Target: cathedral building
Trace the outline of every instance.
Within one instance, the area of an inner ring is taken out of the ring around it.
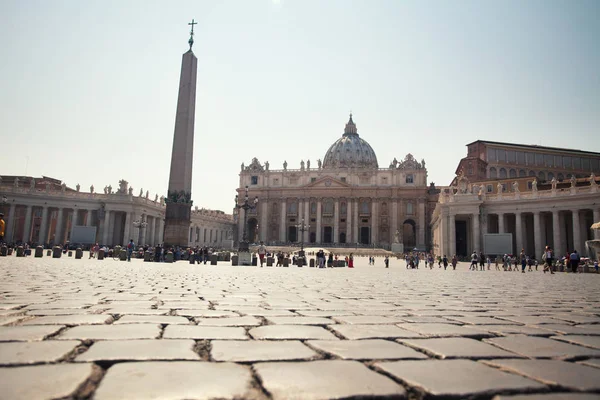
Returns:
[[[249,210],[245,217],[241,208],[237,217],[237,238],[243,238],[245,221],[246,238],[251,242],[263,241],[271,245],[303,242],[307,244],[351,246],[361,245],[388,248],[396,241],[408,249],[428,249],[431,238],[429,227],[430,219],[438,197],[438,192],[432,184],[428,187],[425,161],[417,161],[410,153],[401,161],[394,159],[387,167],[381,168],[374,150],[358,133],[351,114],[342,136],[331,145],[322,159],[311,165],[310,160],[300,160],[300,169],[291,169],[285,160],[282,169],[270,169],[268,161],[263,164],[255,157],[249,165],[241,167],[238,195],[243,198],[247,186],[249,197],[259,199],[255,208]]]

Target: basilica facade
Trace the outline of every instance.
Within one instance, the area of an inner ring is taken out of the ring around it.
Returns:
[[[239,178],[238,196],[243,198],[248,187],[248,198],[259,199],[255,207],[247,211],[247,216],[241,208],[236,218],[238,240],[245,235],[249,242],[263,241],[268,244],[285,244],[302,242],[306,244],[351,246],[358,245],[388,248],[395,242],[403,244],[405,249],[429,249],[431,241],[430,221],[439,193],[432,184],[427,185],[427,172],[424,160],[418,161],[409,153],[399,162],[396,158],[385,168],[380,167],[375,153],[372,148],[359,134],[351,114],[342,136],[331,145],[322,159],[311,166],[310,161],[301,160],[299,169],[288,168],[287,160],[281,169],[271,169],[268,162],[262,163],[255,157],[248,166],[242,164]]]

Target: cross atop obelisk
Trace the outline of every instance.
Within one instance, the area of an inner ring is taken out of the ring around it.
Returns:
[[[194,42],[193,38],[194,32],[194,25],[199,24],[193,20],[195,19],[192,19],[191,23],[189,23],[187,24],[191,26],[190,37],[188,41],[189,47],[190,45],[190,50],[192,50],[192,47]]]

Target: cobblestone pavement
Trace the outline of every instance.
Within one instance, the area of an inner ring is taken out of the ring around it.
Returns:
[[[359,257],[356,269],[269,268],[175,264],[64,259],[0,258],[0,399],[93,399],[244,399],[410,398],[537,399],[600,399],[600,276],[592,274],[485,272],[470,272],[464,263],[456,270],[406,270],[404,261],[392,260],[390,269],[384,269],[381,258],[374,267]]]

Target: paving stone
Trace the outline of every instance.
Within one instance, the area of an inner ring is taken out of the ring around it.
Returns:
[[[21,325],[74,325],[97,324],[110,324],[113,320],[112,315],[100,314],[80,314],[78,315],[46,316],[37,317],[23,322]]]
[[[558,340],[574,344],[592,348],[596,349],[600,349],[600,336],[571,335],[565,335],[561,336],[552,336],[551,339]]]
[[[137,339],[153,339],[158,337],[160,332],[159,326],[154,324],[124,324],[122,325],[93,325],[77,326],[66,330],[55,338],[59,340],[71,339],[90,340],[114,340]]]
[[[207,310],[189,309],[183,309],[181,310],[175,310],[176,315],[183,316],[212,318],[231,317],[236,317],[240,315],[232,311]]]
[[[133,315],[165,315],[170,311],[166,309],[161,310],[155,309],[129,308],[130,307],[115,307],[113,308],[108,308],[105,313],[113,314],[128,315],[128,314]]]
[[[78,315],[83,315],[98,314],[102,312],[102,309],[93,309],[95,310],[87,309],[50,309],[46,310],[30,310],[26,312],[26,315],[31,316],[57,316]]]
[[[251,384],[252,376],[249,367],[228,363],[216,363],[181,361],[167,362],[151,362],[136,362],[116,364],[109,368],[94,395],[94,400],[113,399],[216,399],[229,399],[256,398],[256,394]]]
[[[50,341],[32,342],[12,342],[0,343],[0,365],[18,365],[55,362],[70,352],[81,343],[78,341]]]
[[[410,348],[391,341],[378,339],[365,340],[340,340],[334,341],[330,340],[326,341],[317,340],[313,340],[306,342],[312,347],[324,352],[326,352],[343,359],[360,360],[395,359],[427,359],[427,356]]]
[[[367,339],[373,339],[380,338],[384,339],[389,338],[391,339],[396,338],[419,338],[423,336],[415,332],[400,328],[394,325],[332,325],[331,329],[337,333],[350,340]]]
[[[269,316],[293,316],[298,315],[288,310],[277,310],[257,309],[258,308],[245,309],[239,308],[232,311],[238,311],[241,315],[260,316],[266,317]]]
[[[96,342],[85,352],[77,356],[75,361],[147,361],[170,360],[199,360],[200,356],[192,350],[197,342],[190,340],[143,340],[122,340],[100,341]]]
[[[24,316],[20,315],[22,316],[6,316],[0,317],[0,326],[4,326],[16,323],[28,317]]]
[[[515,372],[519,374],[546,384],[557,385],[563,388],[581,391],[600,390],[600,369],[574,363],[556,360],[522,360],[510,359],[508,360],[496,360],[486,361],[487,364],[495,366],[511,372]]]
[[[588,360],[581,361],[578,363],[585,365],[597,368],[600,368],[600,359],[590,359]]]
[[[600,395],[596,394],[576,393],[551,393],[539,394],[521,395],[507,396],[503,395],[501,396],[497,396],[492,400],[600,400]]]
[[[260,326],[262,322],[260,319],[250,316],[244,316],[242,317],[216,318],[194,318],[198,325],[205,326]]]
[[[114,322],[115,325],[124,324],[140,323],[159,324],[192,324],[187,318],[179,316],[164,316],[158,315],[154,316],[150,315],[125,315],[120,318]]]
[[[397,317],[392,317],[374,316],[368,315],[366,316],[337,316],[332,318],[336,321],[341,324],[373,324],[377,325],[390,324],[394,324],[399,322],[403,322],[401,318]]]
[[[57,365],[25,366],[21,367],[0,368],[0,395],[1,399],[22,400],[52,399],[67,397],[76,391],[76,390],[92,373],[92,364],[59,364]]]
[[[404,324],[398,324],[399,327],[416,332],[424,336],[433,337],[488,337],[493,335],[471,326],[467,326],[451,324],[423,323],[424,324],[412,323],[406,323]]]
[[[268,326],[261,326],[250,330],[249,334],[255,339],[286,340],[301,340],[316,339],[335,340],[337,339],[333,334],[322,327],[303,325],[270,325]]]
[[[408,339],[399,339],[400,342],[421,350],[438,358],[444,359],[459,358],[479,359],[492,358],[520,358],[520,356],[510,352],[503,350],[491,345],[474,339],[466,338],[455,338]]]
[[[534,336],[545,336],[547,337],[552,336],[553,332],[549,331],[549,330],[531,326],[523,325],[474,325],[473,328],[478,329],[497,335],[505,336],[506,335],[522,334]]]
[[[478,316],[474,317],[448,317],[449,320],[471,325],[505,325],[510,324],[510,321],[503,320],[495,318],[484,316]]]
[[[223,341],[215,340],[211,342],[211,356],[216,361],[247,362],[270,361],[307,360],[317,358],[318,354],[300,342],[291,340],[281,341]]]
[[[267,321],[272,324],[281,325],[330,325],[337,323],[331,319],[322,317],[300,317],[267,317]]]
[[[353,315],[353,313],[348,311],[331,311],[311,310],[300,310],[296,313],[303,316],[312,317],[325,317],[344,316]]]
[[[580,324],[600,324],[600,317],[594,315],[590,316],[578,315],[574,313],[567,314],[554,314],[550,317],[557,320]]]
[[[544,324],[537,327],[561,334],[586,335],[600,335],[600,325],[578,325],[556,324]]]
[[[496,392],[510,390],[539,390],[546,387],[542,384],[520,376],[504,372],[471,360],[424,360],[422,361],[405,361],[383,362],[376,363],[375,366],[392,375],[411,386],[414,386],[433,396],[457,396],[464,397],[476,395],[490,394]]]
[[[267,363],[254,364],[254,368],[266,390],[272,395],[273,399],[313,399],[366,398],[378,396],[395,396],[402,399],[406,393],[403,387],[384,376],[370,370],[362,364],[355,361],[329,360],[324,361]]]
[[[0,329],[0,341],[23,341],[42,340],[49,336],[54,334],[64,328],[64,326],[2,326]]]
[[[402,321],[410,323],[456,323],[454,324],[458,323],[450,320],[451,319],[441,317],[433,316],[404,316],[406,317],[401,317]]]
[[[504,320],[515,323],[532,325],[547,324],[555,324],[559,322],[555,319],[551,318],[547,316],[538,316],[520,315],[515,316],[498,316],[499,319]]]
[[[596,357],[600,356],[600,350],[583,347],[546,338],[525,336],[523,335],[516,335],[498,338],[485,339],[485,341],[508,351],[528,357],[533,358],[558,358],[562,359],[585,356],[590,357]]]
[[[248,340],[245,329],[241,327],[230,327],[185,325],[170,325],[165,328],[163,336],[166,339],[206,339],[241,340]]]

